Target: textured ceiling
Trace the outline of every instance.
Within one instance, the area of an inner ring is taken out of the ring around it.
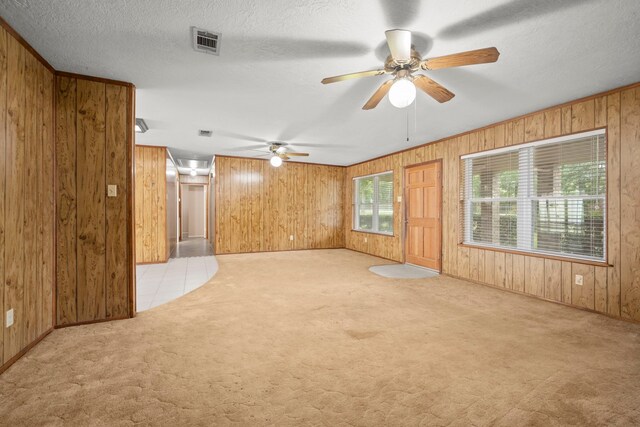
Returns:
[[[212,0],[2,0],[0,14],[57,69],[133,82],[137,87],[137,116],[145,118],[151,130],[137,137],[137,143],[169,146],[203,156],[214,154],[253,156],[261,153],[242,149],[271,140],[288,141],[294,149],[311,153],[307,162],[349,164],[471,129],[531,111],[640,80],[640,2],[636,0],[492,0],[409,1],[389,0],[274,0],[268,1]],[[324,86],[319,82],[323,77],[379,67],[387,54],[383,31],[394,27],[413,30],[416,47],[427,57],[496,45],[502,54],[498,63],[429,72],[430,76],[458,95],[449,103],[441,105],[419,92],[415,106],[400,111],[384,100],[375,110],[364,111],[360,108],[386,77],[382,76]],[[191,49],[191,25],[222,33],[221,56],[198,53]],[[213,129],[212,138],[198,137],[198,129]]]

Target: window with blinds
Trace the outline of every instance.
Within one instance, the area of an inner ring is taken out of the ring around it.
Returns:
[[[353,205],[353,226],[354,230],[365,231],[386,234],[393,234],[393,172],[386,172],[379,174],[354,178]]]
[[[463,243],[601,261],[606,259],[606,138],[604,129],[580,134],[556,138],[468,155],[461,158],[461,228],[463,232]]]

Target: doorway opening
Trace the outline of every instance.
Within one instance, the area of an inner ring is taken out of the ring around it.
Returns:
[[[442,160],[438,160],[417,165],[409,166],[405,170],[405,263],[418,266],[441,272],[442,246],[442,180],[441,176]]]
[[[209,240],[209,197],[208,184],[180,183],[179,211],[179,240],[170,258],[179,258],[201,256],[213,256],[214,252]]]

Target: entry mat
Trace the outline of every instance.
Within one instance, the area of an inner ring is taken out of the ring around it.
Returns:
[[[380,276],[388,278],[409,279],[418,279],[435,277],[439,275],[437,272],[427,269],[407,264],[392,264],[388,265],[373,266],[369,268],[370,271]]]

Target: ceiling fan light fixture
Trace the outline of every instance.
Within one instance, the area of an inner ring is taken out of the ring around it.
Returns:
[[[270,164],[274,167],[279,167],[282,165],[283,161],[278,155],[273,155],[270,160]]]
[[[416,95],[416,88],[414,84],[410,80],[403,78],[395,81],[391,87],[389,91],[389,100],[394,107],[399,108],[404,108],[410,105],[414,102]]]

